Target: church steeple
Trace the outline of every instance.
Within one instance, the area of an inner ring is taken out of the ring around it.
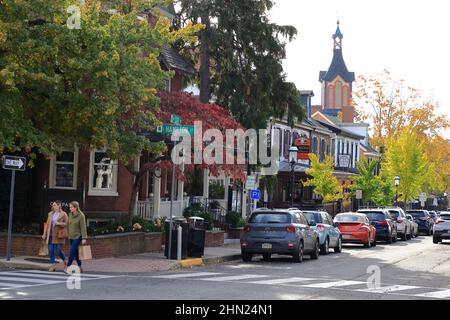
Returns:
[[[338,19],[337,21],[337,28],[335,33],[332,37],[334,41],[334,49],[341,50],[342,50],[342,43],[343,35],[340,30],[339,25],[340,23]]]

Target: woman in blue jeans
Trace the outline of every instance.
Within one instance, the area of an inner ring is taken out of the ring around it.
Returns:
[[[45,231],[42,237],[47,242],[48,246],[51,266],[48,271],[52,272],[55,271],[56,262],[55,257],[55,253],[61,258],[64,264],[64,269],[66,269],[67,265],[65,256],[62,247],[65,243],[65,239],[67,238],[67,223],[68,217],[66,213],[61,209],[61,201],[57,200],[52,203],[52,210],[48,214],[47,222]]]
[[[81,267],[81,261],[79,258],[79,251],[78,251],[80,244],[85,245],[87,236],[86,225],[86,221],[85,216],[80,209],[79,203],[76,201],[72,201],[69,206],[68,229],[68,233],[70,244],[70,255],[68,263],[69,268],[72,264],[74,259],[76,260],[81,272],[84,270]]]

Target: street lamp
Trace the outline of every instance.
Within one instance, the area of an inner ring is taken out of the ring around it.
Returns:
[[[291,207],[295,206],[294,205],[294,189],[295,171],[295,167],[297,164],[297,155],[299,150],[298,149],[296,146],[291,146],[289,149],[289,161],[291,168]]]
[[[395,176],[394,178],[394,182],[396,189],[396,205],[398,208],[398,188],[400,180],[400,177],[399,176]]]

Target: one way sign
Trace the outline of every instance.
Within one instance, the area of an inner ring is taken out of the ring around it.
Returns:
[[[4,155],[2,159],[2,165],[3,169],[10,170],[14,170],[25,171],[26,159],[25,157],[21,157],[6,155]]]

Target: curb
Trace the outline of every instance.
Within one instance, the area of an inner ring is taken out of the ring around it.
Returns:
[[[232,254],[230,255],[215,257],[201,258],[189,259],[183,260],[178,264],[180,268],[190,268],[194,266],[210,265],[217,264],[230,261],[240,260],[241,258],[241,254]]]

